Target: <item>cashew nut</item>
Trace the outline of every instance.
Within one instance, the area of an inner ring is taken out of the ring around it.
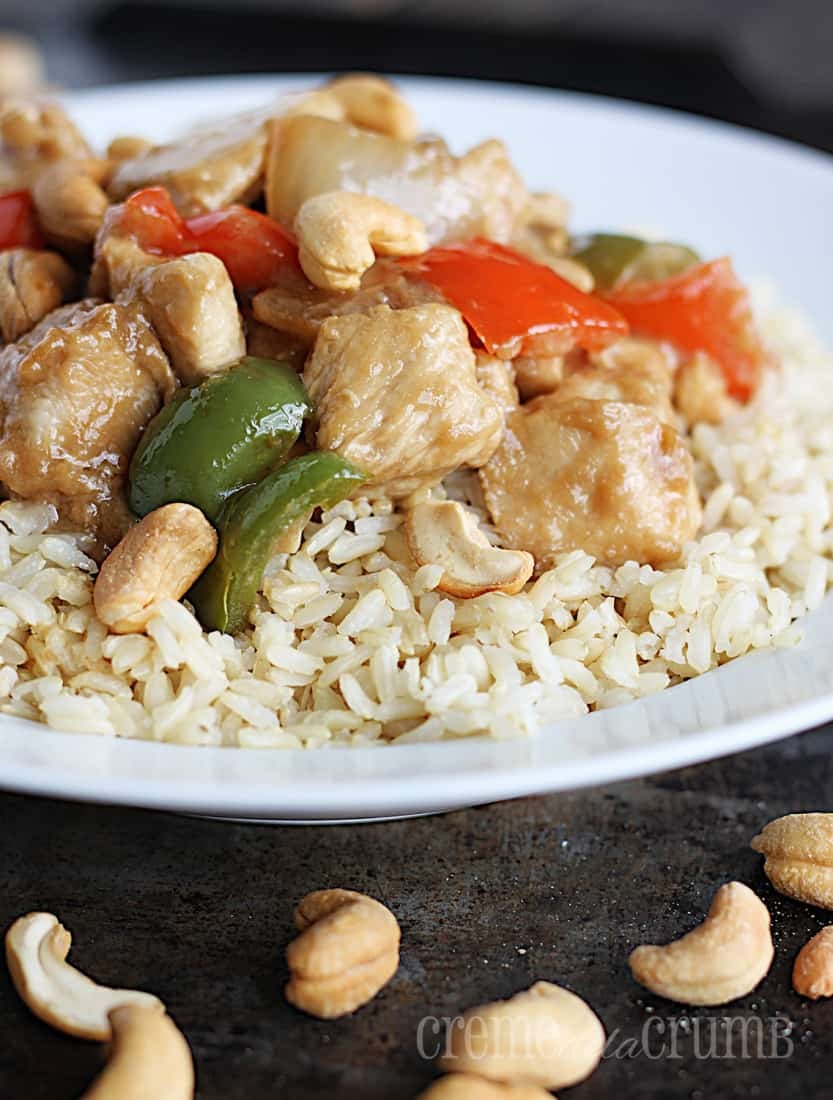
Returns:
[[[683,1004],[715,1006],[734,1000],[752,991],[768,972],[774,954],[768,909],[755,893],[742,883],[730,882],[717,891],[703,923],[676,941],[666,946],[642,945],[631,953],[629,962],[634,978],[651,991],[670,1000]]]
[[[813,936],[800,950],[795,960],[792,978],[793,986],[796,992],[813,1000],[833,996],[833,926],[826,926]]]
[[[28,94],[34,91],[44,82],[44,66],[43,57],[35,42],[27,36],[15,33],[5,32],[0,35],[0,96]]]
[[[381,903],[360,893],[341,889],[315,891],[304,899],[295,910],[294,923],[301,934],[288,946],[286,954],[291,977],[285,988],[286,997],[294,1006],[311,1015],[324,1019],[336,1018],[350,1013],[373,998],[398,969],[400,932],[395,916]]]
[[[16,248],[0,252],[0,339],[12,343],[28,332],[49,313],[61,305],[76,283],[76,274],[62,257],[55,252]]]
[[[560,277],[581,291],[588,294],[593,292],[595,284],[594,278],[590,270],[581,263],[569,257],[553,256],[547,260],[547,265]]]
[[[109,169],[105,161],[88,160],[62,160],[44,169],[33,184],[32,194],[42,229],[50,240],[61,247],[68,248],[92,244],[110,202],[102,186]]]
[[[403,141],[411,141],[416,137],[419,129],[417,118],[408,103],[392,83],[380,77],[369,74],[354,73],[339,77],[324,86],[323,91],[334,96],[342,106],[347,120],[359,127],[372,130]]]
[[[153,615],[157,601],[167,598],[179,601],[214,558],[217,550],[217,534],[198,508],[182,503],[171,503],[152,511],[128,531],[102,564],[94,588],[94,606],[99,618],[115,633],[141,632]]]
[[[0,144],[21,164],[25,162],[37,171],[46,163],[67,157],[74,158],[84,158],[92,155],[87,143],[61,106],[55,103],[32,100],[13,100],[0,103]]]
[[[187,1041],[168,1015],[133,1005],[115,1008],[109,1015],[113,1038],[107,1065],[80,1100],[193,1100],[195,1079],[193,1060]]]
[[[605,1035],[602,1023],[585,1001],[571,991],[540,980],[529,989],[505,1000],[471,1009],[452,1023],[446,1039],[446,1053],[439,1059],[442,1071],[470,1073],[494,1080],[554,1089],[573,1085],[587,1078],[597,1066],[604,1049]]]
[[[153,143],[143,137],[131,135],[122,135],[113,139],[107,147],[106,154],[107,159],[112,162],[119,162],[141,156],[153,149]]]
[[[765,856],[764,870],[772,885],[781,893],[806,903],[828,909],[833,909],[833,813],[807,813],[787,815],[768,823],[759,835],[752,838],[751,847]]]
[[[493,590],[516,595],[533,574],[534,557],[525,551],[506,550],[491,545],[479,526],[475,515],[457,501],[428,499],[413,506],[406,513],[404,531],[412,556],[418,565],[442,565],[444,572],[438,586],[440,590],[459,598],[470,598]]]
[[[453,1073],[440,1078],[419,1096],[416,1100],[553,1100],[552,1094],[538,1086],[499,1083],[467,1073]]]
[[[309,91],[291,95],[282,101],[280,114],[276,118],[290,118],[299,115],[307,115],[339,121],[344,121],[346,117],[346,112],[341,100],[326,87],[316,88]]]
[[[71,936],[54,915],[43,912],[33,912],[16,920],[7,931],[5,939],[7,965],[16,990],[33,1013],[45,1022],[62,1031],[79,1037],[103,1041],[109,1040],[111,1032],[108,1013],[118,1006],[137,1005],[157,1016],[164,1012],[164,1005],[154,996],[145,992],[110,988],[96,984],[66,961],[71,945]]]
[[[300,263],[306,275],[315,286],[330,290],[355,290],[360,286],[362,274],[374,264],[375,254],[401,256],[419,254],[427,249],[428,242],[424,227],[418,218],[375,196],[339,191],[314,195],[303,203],[295,219],[294,227],[298,242]]]

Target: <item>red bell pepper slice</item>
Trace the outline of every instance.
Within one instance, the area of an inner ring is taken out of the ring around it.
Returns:
[[[562,334],[573,344],[593,351],[628,333],[628,326],[623,317],[607,302],[581,291],[550,269],[507,247],[482,238],[477,238],[467,242],[434,248],[419,256],[400,261],[403,267],[416,273],[439,290],[449,302],[461,312],[470,327],[489,352],[494,353],[510,349],[517,353],[529,338],[549,333]]]
[[[174,256],[197,250],[197,246],[184,221],[174,205],[166,189],[162,187],[150,187],[135,192],[124,202],[119,221],[120,227],[125,234],[135,239],[142,249],[156,255]]]
[[[199,250],[212,253],[224,261],[235,287],[241,290],[256,290],[273,285],[288,266],[298,267],[297,247],[291,235],[272,218],[244,206],[233,205],[227,208],[188,219],[185,224],[197,242]]]
[[[25,189],[0,195],[0,250],[19,247],[40,248],[45,244],[39,227],[31,194]]]
[[[260,289],[274,283],[287,266],[297,266],[297,248],[291,235],[270,217],[239,205],[185,219],[181,218],[165,188],[151,187],[133,193],[125,202],[120,221],[122,231],[133,237],[144,250],[155,254],[173,256],[199,251],[209,252],[223,261],[236,288],[245,291]]]
[[[703,352],[709,355],[723,371],[730,394],[742,401],[748,400],[757,388],[761,373],[770,358],[756,329],[747,290],[738,278],[729,259],[723,258],[699,265],[671,278],[653,283],[631,283],[604,296],[628,321],[634,331],[657,340],[666,340],[687,353]]]

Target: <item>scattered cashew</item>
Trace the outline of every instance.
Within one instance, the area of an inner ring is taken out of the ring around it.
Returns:
[[[16,990],[33,1013],[45,1022],[66,1033],[84,1038],[107,1041],[111,1034],[108,1012],[117,1007],[127,1005],[141,1006],[155,1015],[162,1015],[165,1006],[154,996],[144,992],[110,988],[98,985],[66,961],[71,945],[71,936],[54,915],[43,912],[33,912],[16,920],[6,932],[5,942],[7,965]]]
[[[605,1035],[602,1023],[586,1002],[572,992],[547,982],[540,981],[510,999],[470,1009],[452,1025],[446,1040],[446,1053],[440,1058],[440,1068],[447,1072],[458,1071],[491,1079],[552,1089],[571,1086],[587,1078],[597,1066],[604,1049]]]
[[[441,565],[444,571],[438,586],[440,590],[459,598],[469,598],[493,591],[517,594],[533,573],[535,559],[527,552],[502,549],[491,545],[478,524],[476,516],[457,501],[428,499],[414,505],[406,513],[404,531],[412,555],[418,565]]]
[[[309,1014],[324,1019],[336,1018],[350,1013],[373,998],[395,973],[398,967],[400,931],[395,916],[381,903],[360,893],[338,888],[311,893],[297,907],[294,917],[296,928],[302,933],[288,946],[286,954],[291,973],[284,993],[291,1004]]]
[[[113,1038],[107,1065],[80,1100],[191,1100],[194,1095],[194,1068],[192,1055],[186,1040],[169,1016],[143,1007],[130,1005],[116,1008],[109,1015]]]
[[[33,184],[32,194],[41,226],[50,241],[63,248],[72,248],[92,244],[110,202],[102,186],[108,171],[107,162],[92,159],[82,160],[68,159],[51,165],[43,170]]]
[[[554,1100],[551,1093],[535,1085],[522,1085],[499,1083],[468,1073],[453,1073],[440,1078],[419,1096],[416,1100]]]
[[[833,909],[833,813],[807,813],[787,815],[772,821],[751,841],[751,848],[765,856],[764,870],[772,885],[781,893],[806,903],[828,909]]]
[[[417,118],[408,103],[392,83],[380,77],[369,74],[354,73],[337,78],[324,86],[323,91],[334,96],[343,107],[347,120],[359,127],[376,131],[399,140],[410,141],[416,137],[419,129]]]
[[[833,996],[833,926],[826,926],[813,936],[800,950],[795,960],[792,978],[793,986],[796,992],[813,1000]]]
[[[152,511],[130,529],[102,564],[94,588],[94,606],[99,618],[115,633],[141,632],[153,615],[157,601],[165,598],[179,600],[214,558],[217,550],[217,534],[199,509],[185,503],[171,503]]]
[[[360,286],[362,274],[374,264],[375,254],[401,256],[419,254],[427,249],[428,242],[424,227],[416,217],[377,197],[342,191],[333,191],[313,196],[303,203],[295,219],[294,227],[298,242],[300,263],[309,280],[319,288],[333,290],[355,290]]]
[[[693,1005],[722,1005],[752,991],[768,972],[774,955],[769,913],[763,902],[744,883],[730,882],[717,891],[703,923],[677,941],[665,946],[641,945],[631,953],[629,962],[634,978],[654,993],[675,1002]]]

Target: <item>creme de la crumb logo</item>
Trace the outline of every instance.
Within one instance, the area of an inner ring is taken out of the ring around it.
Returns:
[[[602,1059],[696,1060],[783,1060],[791,1057],[795,1049],[794,1024],[787,1016],[709,1015],[665,1017],[651,1013],[636,1034],[617,1027],[607,1035]],[[563,1045],[552,1029],[530,1028],[528,1021],[520,1019],[487,1020],[475,1013],[464,1016],[425,1016],[419,1022],[416,1033],[418,1055],[427,1060],[445,1059],[445,1068],[453,1071],[455,1059],[464,1058],[470,1066],[497,1042],[502,1052],[509,1057],[556,1058],[569,1040],[565,1035]]]

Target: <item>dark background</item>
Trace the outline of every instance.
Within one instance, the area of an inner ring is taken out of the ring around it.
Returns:
[[[47,54],[49,78],[68,87],[158,77],[244,72],[324,71],[350,69],[487,78],[594,92],[667,105],[764,129],[826,148],[833,148],[833,4],[828,0],[405,0],[247,0],[227,2],[143,0],[0,0],[0,23],[33,34]]]
[[[393,1100],[414,1097],[434,1073],[417,1048],[418,1023],[426,1016],[452,1016],[474,1003],[510,995],[540,977],[566,984],[590,1000],[613,1036],[609,1056],[590,1081],[565,1094],[576,1100],[702,1100],[755,1097],[810,1100],[833,1095],[833,1004],[807,1002],[791,992],[790,970],[797,948],[830,917],[773,893],[748,842],[766,821],[787,811],[832,809],[831,728],[704,766],[624,784],[397,823],[294,829],[230,824],[0,795],[0,925],[33,908],[53,909],[76,935],[71,958],[102,981],[150,988],[164,999],[195,1051],[200,1100]],[[356,69],[482,77],[623,96],[735,121],[833,150],[833,4],[828,0],[584,0],[453,0],[275,3],[214,5],[0,0],[0,24],[32,33],[46,53],[51,81],[69,87],[144,78],[218,73]],[[402,966],[388,989],[355,1016],[331,1024],[310,1020],[288,1007],[281,994],[293,903],[311,889],[339,885],[366,891],[390,904],[403,926]],[[717,887],[734,877],[751,884],[771,907],[776,963],[758,991],[723,1009],[687,1010],[646,994],[629,978],[626,955],[637,942],[670,940],[699,921]],[[68,1100],[79,1095],[103,1061],[102,1048],[54,1033],[27,1014],[3,973],[0,979],[0,1097],[11,1100]],[[780,1039],[749,1050],[726,1038],[731,1028],[759,1025],[766,1032],[777,1019]],[[639,1049],[643,1027],[654,1016],[675,1032],[677,1050]]]

